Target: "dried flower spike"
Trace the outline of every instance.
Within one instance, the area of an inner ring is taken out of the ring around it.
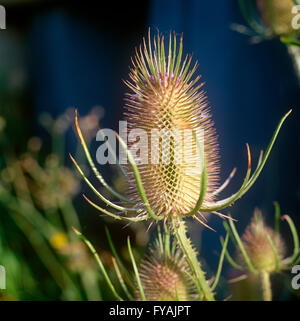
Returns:
[[[153,163],[153,155],[149,152],[146,164],[137,165],[139,170],[150,206],[157,216],[169,215],[172,211],[183,214],[191,212],[195,207],[199,197],[199,189],[204,173],[200,171],[193,173],[188,170],[195,167],[197,158],[196,151],[196,140],[192,138],[192,142],[187,142],[183,137],[185,129],[194,132],[200,130],[203,134],[205,163],[207,180],[205,200],[210,201],[214,199],[213,191],[215,191],[219,173],[218,154],[218,148],[215,131],[207,105],[205,94],[201,88],[203,84],[198,84],[200,77],[192,78],[197,68],[197,63],[190,69],[192,56],[186,56],[183,62],[181,61],[183,46],[183,39],[181,35],[179,48],[176,47],[176,36],[170,36],[168,57],[165,57],[165,50],[164,37],[157,36],[151,44],[150,32],[148,46],[145,41],[136,51],[135,57],[132,61],[133,67],[129,75],[131,82],[125,83],[133,90],[134,94],[127,94],[125,117],[128,123],[129,131],[138,128],[142,129],[147,133],[148,137],[153,139],[153,130],[162,131],[161,140],[157,157],[160,161]],[[129,197],[137,203],[141,202],[132,171],[130,171],[131,182],[133,187],[130,192]],[[169,140],[171,131],[178,131],[182,135],[180,141]],[[175,154],[179,151],[184,156],[178,163]],[[169,153],[170,157],[168,163],[164,163],[164,156]],[[147,150],[148,140],[145,145],[140,144],[139,148]]]
[[[265,152],[261,152],[257,166],[251,177],[251,157],[250,150],[247,143],[248,166],[244,180],[239,190],[231,196],[221,200],[216,200],[217,196],[228,184],[235,172],[235,168],[227,180],[218,188],[217,184],[219,171],[218,157],[218,149],[215,132],[201,84],[195,85],[199,80],[199,76],[193,79],[197,64],[190,68],[192,57],[187,55],[182,62],[183,36],[178,47],[176,43],[176,36],[170,36],[168,46],[168,55],[165,54],[165,47],[164,38],[158,34],[152,43],[149,29],[148,46],[145,39],[136,54],[130,74],[131,82],[125,82],[133,92],[127,95],[125,116],[128,122],[129,129],[144,129],[148,135],[152,129],[159,131],[190,130],[195,133],[188,142],[183,139],[179,144],[175,138],[163,139],[158,143],[159,147],[157,162],[152,162],[151,154],[147,154],[148,164],[139,164],[133,156],[126,142],[116,134],[122,147],[125,151],[130,165],[127,169],[129,180],[131,184],[128,197],[121,195],[107,183],[97,169],[90,154],[79,126],[77,112],[75,119],[76,129],[88,161],[96,177],[102,185],[125,205],[121,206],[108,200],[97,190],[85,175],[73,157],[71,158],[79,172],[95,194],[107,205],[114,210],[105,209],[95,204],[85,196],[86,200],[99,211],[118,220],[137,221],[152,219],[156,221],[173,217],[183,217],[192,216],[207,227],[202,212],[210,212],[223,218],[227,216],[217,212],[231,205],[245,194],[252,186],[260,174],[266,162],[281,127],[291,110],[280,121]],[[200,163],[200,170],[196,174],[190,175],[186,170]],[[175,158],[177,149],[183,151],[184,156],[180,163]],[[169,162],[164,164],[163,157],[166,149],[169,149]],[[197,139],[199,131],[202,139]],[[119,164],[123,174],[125,169]]]

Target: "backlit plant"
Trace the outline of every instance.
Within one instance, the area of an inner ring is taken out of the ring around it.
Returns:
[[[192,57],[188,55],[183,59],[183,37],[181,36],[178,47],[176,36],[170,34],[166,51],[164,37],[157,35],[152,42],[149,30],[148,43],[144,39],[142,45],[136,51],[129,77],[131,81],[125,81],[132,92],[126,95],[126,105],[124,115],[130,129],[141,128],[149,134],[152,129],[172,131],[176,130],[183,131],[187,129],[193,130],[192,143],[188,144],[188,159],[180,163],[176,162],[174,157],[176,149],[186,149],[186,141],[179,143],[174,140],[169,140],[168,145],[161,143],[157,163],[139,164],[124,140],[116,133],[120,143],[126,153],[130,166],[119,165],[127,178],[129,183],[128,195],[122,195],[109,185],[97,169],[91,156],[79,126],[77,113],[75,119],[76,129],[88,161],[95,175],[102,185],[115,197],[122,201],[125,205],[110,201],[98,191],[86,176],[73,157],[71,158],[85,181],[96,195],[112,210],[100,207],[85,196],[86,200],[99,211],[118,220],[133,222],[151,220],[151,224],[163,220],[169,224],[191,270],[191,276],[199,292],[199,297],[208,300],[214,300],[213,288],[207,281],[198,261],[196,253],[186,235],[186,227],[183,219],[191,216],[203,225],[208,227],[203,213],[212,213],[224,218],[228,217],[218,211],[226,208],[242,197],[252,186],[260,174],[267,160],[280,129],[291,110],[282,118],[277,127],[265,152],[261,152],[256,169],[251,174],[251,158],[250,149],[247,143],[248,165],[244,179],[238,191],[229,197],[218,200],[217,195],[225,189],[235,172],[235,169],[223,184],[218,187],[219,165],[218,147],[215,132],[201,83],[199,85],[199,77],[194,77],[197,67],[197,62],[191,67]],[[201,164],[200,172],[194,174],[187,174],[186,169],[192,162]],[[162,161],[165,149],[169,149],[170,160],[167,164]],[[198,138],[197,131],[202,133],[202,139]],[[152,160],[149,154],[147,160]]]
[[[287,215],[280,216],[280,210],[279,205],[275,203],[275,220],[274,228],[267,226],[260,210],[256,209],[252,219],[241,238],[240,238],[233,222],[229,220],[229,225],[224,223],[226,229],[231,236],[233,241],[236,245],[238,252],[237,258],[239,262],[235,262],[226,249],[226,256],[229,262],[234,268],[246,272],[245,278],[249,273],[260,277],[263,295],[264,300],[269,301],[272,299],[272,291],[270,279],[270,275],[285,270],[289,270],[300,262],[299,237],[295,226],[291,218]],[[286,248],[285,243],[279,232],[279,227],[280,219],[287,222],[292,233],[294,244],[293,254],[289,257],[285,257],[286,253]]]

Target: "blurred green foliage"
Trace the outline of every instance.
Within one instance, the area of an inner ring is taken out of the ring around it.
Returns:
[[[91,300],[112,299],[111,295],[103,283],[103,279],[92,256],[86,246],[80,241],[71,228],[81,228],[79,219],[75,209],[73,200],[79,190],[79,180],[75,173],[64,165],[67,153],[64,146],[66,130],[71,127],[73,113],[69,110],[57,119],[52,119],[50,115],[42,115],[41,122],[51,137],[51,151],[44,152],[41,138],[33,137],[28,140],[26,148],[22,147],[20,152],[15,149],[14,142],[10,140],[9,130],[16,119],[0,117],[0,227],[0,264],[4,266],[7,272],[6,290],[0,290],[0,300]],[[97,108],[84,118],[86,133],[89,140],[93,137],[92,133],[96,130],[102,113],[101,109]],[[101,257],[109,272],[112,266],[111,255],[106,251],[100,251]]]

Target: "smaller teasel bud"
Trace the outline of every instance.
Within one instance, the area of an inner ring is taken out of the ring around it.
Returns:
[[[236,269],[241,271],[250,270],[236,279],[231,280],[231,283],[236,282],[249,276],[258,275],[260,279],[263,300],[268,301],[272,300],[272,291],[270,274],[285,270],[289,270],[300,262],[299,239],[298,233],[295,225],[290,216],[286,215],[281,216],[279,204],[274,201],[275,212],[274,229],[266,226],[260,210],[256,209],[251,222],[246,229],[244,235],[240,238],[233,221],[229,220],[229,225],[224,224],[228,234],[226,235],[231,235],[238,248],[238,253],[237,258],[240,262],[235,262],[227,252],[228,262]],[[279,232],[280,226],[280,221],[286,221],[291,231],[294,243],[294,249],[292,256],[284,257],[286,253],[285,244]]]
[[[150,253],[142,262],[140,266],[139,273],[143,289],[147,300],[152,301],[184,301],[195,300],[197,297],[197,293],[196,288],[193,282],[186,272],[190,272],[183,254],[180,249],[169,243],[165,246],[166,242],[171,242],[162,236],[164,238],[157,239],[154,247],[150,248]],[[136,296],[139,301],[140,299],[140,294],[138,292]]]
[[[270,28],[273,34],[281,36],[286,35],[297,32],[299,30],[294,29],[292,25],[292,21],[295,15],[293,14],[292,9],[295,5],[295,2],[292,0],[257,0],[257,7],[260,14],[262,20],[264,24]]]
[[[274,250],[276,250],[278,257],[279,263],[283,259],[285,252],[285,245],[279,233],[271,228],[266,226],[264,221],[260,210],[256,209],[254,215],[250,224],[246,229],[244,234],[241,239],[246,252],[249,257],[251,262],[256,270],[260,272],[264,271],[270,273],[275,272],[277,268],[276,257]],[[241,256],[239,260],[243,262],[243,258]]]

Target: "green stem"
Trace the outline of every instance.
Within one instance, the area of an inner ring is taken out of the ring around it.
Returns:
[[[174,233],[179,245],[181,249],[185,255],[187,261],[195,278],[197,288],[201,288],[205,299],[208,301],[215,301],[213,292],[208,283],[205,277],[205,273],[202,271],[200,263],[197,258],[196,252],[193,248],[190,239],[186,235],[186,226],[184,222],[181,218],[176,219],[172,219]]]
[[[263,294],[263,300],[266,301],[271,301],[272,299],[272,293],[270,279],[270,273],[265,271],[262,271],[260,274],[262,290]]]
[[[80,232],[73,227],[74,228],[72,228],[76,235],[80,237],[82,240],[87,246],[93,255],[97,263],[108,286],[118,301],[123,301],[123,300],[119,295],[116,290],[109,277],[101,260],[99,256],[91,242]]]
[[[300,252],[299,238],[298,235],[295,224],[294,223],[291,218],[287,215],[284,215],[282,218],[282,220],[286,220],[289,226],[292,233],[294,244],[294,249],[292,257],[288,259],[288,262],[291,263],[295,260]]]
[[[212,285],[212,289],[215,289],[218,284],[220,277],[223,265],[224,258],[228,242],[229,238],[229,233],[227,232],[225,239],[225,240],[222,245],[222,250],[219,261],[217,272],[214,282]]]

